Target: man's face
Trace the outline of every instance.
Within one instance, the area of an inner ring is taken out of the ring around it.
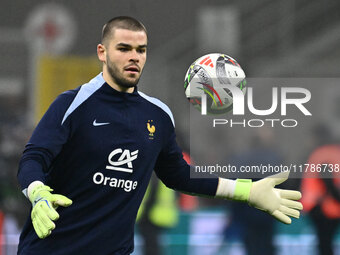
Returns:
[[[147,34],[143,31],[134,31],[123,29],[115,29],[112,36],[107,41],[105,44],[106,48],[106,64],[108,73],[112,79],[117,85],[129,88],[137,85],[146,61]]]

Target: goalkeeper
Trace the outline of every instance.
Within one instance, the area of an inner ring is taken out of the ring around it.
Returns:
[[[287,172],[252,183],[251,180],[232,180],[216,178],[202,179],[190,179],[190,166],[184,161],[181,151],[176,142],[173,117],[168,107],[158,99],[152,98],[139,91],[137,85],[146,60],[147,34],[145,27],[139,21],[129,17],[116,17],[105,24],[102,31],[102,41],[97,47],[97,55],[103,66],[102,72],[87,83],[75,89],[61,94],[52,104],[39,123],[26,146],[19,165],[18,179],[24,193],[32,203],[32,209],[20,237],[18,254],[42,254],[57,255],[80,254],[127,255],[133,252],[134,225],[137,212],[147,187],[153,170],[168,187],[181,191],[246,202],[255,207],[268,213],[283,223],[291,224],[291,217],[298,218],[302,205],[297,201],[301,197],[299,192],[274,188],[289,177]]]

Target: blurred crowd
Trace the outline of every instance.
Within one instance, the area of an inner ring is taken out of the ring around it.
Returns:
[[[20,232],[26,218],[29,212],[30,205],[26,198],[23,195],[16,179],[16,177],[19,160],[25,144],[30,134],[30,130],[26,124],[14,122],[16,123],[2,121],[0,127],[0,209],[0,255],[7,255],[16,254],[16,249]]]

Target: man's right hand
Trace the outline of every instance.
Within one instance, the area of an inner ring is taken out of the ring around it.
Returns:
[[[66,197],[62,195],[56,194],[51,194],[52,189],[41,182],[29,188],[28,196],[32,204],[32,210],[31,217],[34,229],[39,238],[44,238],[50,235],[52,231],[55,227],[54,221],[58,219],[59,215],[56,210],[58,206],[69,207],[72,203],[72,201]]]

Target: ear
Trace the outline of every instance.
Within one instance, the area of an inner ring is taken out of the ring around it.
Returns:
[[[106,49],[104,45],[102,44],[98,44],[97,47],[97,54],[98,58],[100,61],[105,63],[106,61]]]

